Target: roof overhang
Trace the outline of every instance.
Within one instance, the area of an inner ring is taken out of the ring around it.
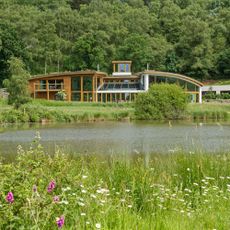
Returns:
[[[108,80],[136,80],[141,78],[138,76],[133,75],[129,76],[109,76],[102,78],[107,81]]]
[[[151,70],[147,70],[145,71],[137,74],[140,74],[138,75],[146,74],[156,76],[160,76],[164,77],[173,78],[185,81],[195,85],[199,87],[202,87],[203,85],[203,83],[192,78],[188,77],[184,75],[173,73],[159,71]]]
[[[108,76],[107,73],[98,71],[88,70],[84,70],[86,71],[81,71],[67,72],[69,71],[58,73],[52,73],[44,75],[36,75],[30,78],[29,81],[33,80],[37,80],[42,79],[58,77],[58,78],[61,77],[73,77],[78,76],[91,75],[89,76],[97,75],[102,77],[106,77]]]
[[[119,61],[112,61],[112,64],[131,64],[133,62],[131,61],[121,61],[117,60]]]

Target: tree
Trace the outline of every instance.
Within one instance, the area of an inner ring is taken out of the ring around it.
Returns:
[[[108,65],[111,65],[110,61],[112,51],[111,48],[108,43],[109,38],[105,32],[103,31],[96,31],[93,33],[89,33],[85,34],[79,38],[78,39],[75,44],[71,58],[72,66],[73,70],[80,69],[80,70],[89,69],[96,69],[98,64],[99,64],[101,69],[107,70],[108,69]]]
[[[230,48],[225,50],[224,50],[220,55],[218,59],[218,68],[217,66],[220,75],[225,78],[229,78],[230,74]]]
[[[23,104],[29,102],[31,98],[30,98],[28,90],[28,83],[29,75],[27,71],[25,70],[25,66],[23,62],[19,58],[12,57],[9,61],[9,68],[11,75],[10,79],[5,79],[3,83],[9,93],[8,103],[13,105],[16,107],[14,108],[18,108]]]
[[[165,119],[176,119],[180,118],[184,115],[188,101],[187,96],[182,88],[181,88],[175,84],[153,84],[150,88],[148,92],[144,93],[138,94],[135,104],[135,113],[137,118],[146,120]]]
[[[168,72],[178,72],[178,63],[179,61],[174,50],[170,50],[166,55],[165,62],[165,70]]]
[[[81,5],[85,4],[89,4],[91,0],[70,0],[69,2],[71,6],[72,9],[76,9],[79,10]]]
[[[9,67],[9,62],[8,64],[9,59],[13,56],[19,57],[23,57],[26,55],[22,52],[24,51],[24,46],[21,40],[19,39],[17,34],[14,29],[10,26],[6,24],[2,23],[0,23],[0,87],[2,86],[3,80],[9,78],[10,74]]]
[[[43,13],[43,16],[38,23],[39,23],[39,28],[37,29],[37,33],[36,35],[38,39],[39,43],[37,51],[37,59],[42,67],[42,63],[44,67],[44,74],[53,70],[52,65],[57,59],[57,55],[59,54],[60,55],[58,51],[59,41],[60,41],[57,34],[56,33],[56,29],[55,25],[56,21],[55,15],[51,12],[49,11]]]
[[[179,62],[178,67],[179,67],[179,71],[189,76],[197,78],[203,80],[209,78],[209,71],[211,71],[213,67],[213,61],[211,35],[211,31],[208,24],[199,19],[195,19],[189,16],[184,21],[183,27],[182,34],[176,47],[176,53],[179,58]]]
[[[0,88],[4,79],[9,77],[9,71],[8,60],[13,56],[22,59],[31,74],[37,74],[86,68],[95,68],[99,63],[101,70],[111,71],[111,60],[116,58],[123,59],[129,59],[133,61],[134,71],[139,71],[145,68],[148,62],[153,69],[180,72],[199,79],[227,77],[227,69],[221,67],[227,65],[226,52],[230,44],[230,0],[225,0],[33,0],[0,0]]]
[[[161,9],[159,21],[161,27],[160,27],[163,32],[165,35],[168,41],[174,44],[175,43],[179,40],[181,34],[182,14],[182,10],[175,4],[171,1],[166,1],[163,8]]]
[[[153,58],[153,52],[151,44],[151,40],[149,36],[136,34],[130,34],[124,41],[124,42],[119,48],[117,55],[117,59],[119,59],[132,60],[133,64],[133,70],[134,72],[138,71],[143,70],[146,68],[147,63],[151,62]]]

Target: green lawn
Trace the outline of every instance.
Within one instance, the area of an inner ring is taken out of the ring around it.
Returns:
[[[77,113],[81,114],[86,112],[87,113],[99,113],[97,112],[109,114],[113,112],[125,111],[132,112],[134,111],[132,103],[90,103],[84,102],[86,103],[78,102],[70,102],[54,101],[38,100],[34,100],[32,103],[36,105],[46,106],[45,107],[50,110],[61,111],[62,111],[66,113]]]

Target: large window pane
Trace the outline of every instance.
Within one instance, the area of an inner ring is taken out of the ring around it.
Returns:
[[[79,93],[72,93],[72,99],[70,100],[75,101],[81,101],[81,94]]]
[[[72,85],[71,83],[72,91],[80,91],[81,89],[81,81],[80,77],[76,77],[78,78],[72,78],[72,83],[71,81]]]
[[[92,91],[93,90],[92,77],[84,77],[83,80],[83,90],[86,91]]]
[[[187,85],[187,90],[190,91],[196,91],[196,85],[193,84],[188,82]]]

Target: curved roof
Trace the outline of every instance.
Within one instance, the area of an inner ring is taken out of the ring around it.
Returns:
[[[201,82],[194,79],[181,74],[166,72],[152,70],[148,70],[140,73],[138,74],[147,74],[155,76],[160,76],[165,77],[178,79],[183,80],[187,82],[191,83],[199,87],[202,87],[203,86],[203,82],[202,84]]]
[[[69,72],[69,71],[58,73],[52,73],[44,75],[37,75],[33,76],[28,80],[40,79],[45,78],[60,77],[67,76],[71,76],[88,75],[94,75],[94,74],[107,76],[107,73],[98,71],[90,70],[84,70],[86,71],[81,71]]]

